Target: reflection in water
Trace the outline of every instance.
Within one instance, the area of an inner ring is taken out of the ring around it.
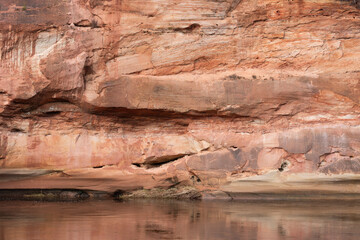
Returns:
[[[284,203],[251,203],[229,202],[143,201],[115,202],[111,201],[90,201],[77,203],[31,202],[0,202],[0,239],[20,239],[24,240],[35,239],[66,239],[70,240],[93,239],[213,239],[252,239],[256,240],[291,239],[359,239],[360,233],[360,206],[359,202],[311,203],[290,202]]]

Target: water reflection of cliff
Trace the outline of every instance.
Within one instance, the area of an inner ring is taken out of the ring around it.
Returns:
[[[336,203],[262,203],[196,202],[161,201],[153,202],[146,201],[126,202],[105,202],[67,203],[0,202],[0,239],[139,239],[292,239],[357,239],[360,233],[360,206],[354,202]]]

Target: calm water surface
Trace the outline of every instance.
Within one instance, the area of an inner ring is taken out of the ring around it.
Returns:
[[[143,201],[117,202],[113,201],[93,201],[72,203],[22,202],[12,201],[14,202],[0,202],[0,240],[23,240],[48,239],[54,240],[123,239],[252,239],[256,240],[289,239],[360,239],[360,204],[355,202],[344,202],[292,203],[251,203],[229,202]]]

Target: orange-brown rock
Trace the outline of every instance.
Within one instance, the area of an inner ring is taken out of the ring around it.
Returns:
[[[0,189],[32,188],[66,188],[114,191],[129,191],[141,188],[170,187],[177,185],[191,185],[205,192],[211,190],[232,193],[299,191],[359,192],[356,181],[360,176],[360,66],[360,6],[358,1],[325,0],[321,1],[299,0],[258,1],[242,0],[211,1],[207,0],[185,1],[171,0],[109,1],[83,0],[61,1],[18,0],[12,1],[0,0]],[[331,186],[333,181],[346,182],[345,186]]]

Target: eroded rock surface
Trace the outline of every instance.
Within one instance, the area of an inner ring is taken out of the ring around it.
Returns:
[[[191,186],[202,192],[204,196],[233,198],[238,193],[301,191],[345,192],[359,193],[358,182],[360,170],[360,67],[360,17],[359,2],[330,0],[319,1],[297,0],[264,1],[238,0],[211,1],[205,0],[187,1],[169,0],[111,1],[80,0],[58,1],[18,0],[14,1],[0,0],[0,177],[0,189],[30,188],[83,189],[112,192],[180,186]],[[333,181],[342,183],[334,186]]]

